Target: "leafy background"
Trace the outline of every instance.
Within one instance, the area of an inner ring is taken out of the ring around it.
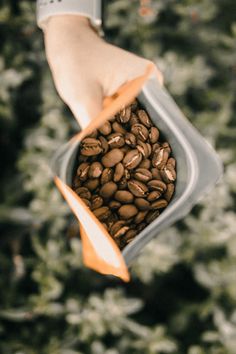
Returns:
[[[235,212],[236,176],[236,127],[234,113],[236,105],[235,95],[236,89],[236,2],[232,0],[165,0],[151,1],[155,16],[146,20],[138,15],[139,2],[123,0],[110,1],[106,8],[106,36],[107,40],[156,62],[164,73],[167,87],[188,118],[217,150],[225,166],[224,178],[219,185],[198,204],[186,218],[165,231],[147,247],[132,267],[132,282],[128,284],[101,276],[87,269],[82,265],[80,240],[77,236],[78,227],[65,203],[52,182],[48,165],[53,152],[76,131],[76,125],[69,111],[57,96],[44,55],[42,34],[35,23],[35,2],[27,0],[17,1],[0,1],[0,97],[1,141],[0,272],[0,353],[7,354],[123,354],[183,353],[192,354],[236,354],[236,228]]]

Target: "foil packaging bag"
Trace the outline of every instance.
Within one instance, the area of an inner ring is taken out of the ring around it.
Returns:
[[[150,240],[155,237],[163,230],[178,220],[184,217],[198,201],[202,195],[213,187],[222,174],[222,165],[215,152],[188,120],[183,115],[169,94],[159,83],[155,65],[151,63],[147,66],[146,73],[123,85],[112,97],[105,97],[102,112],[92,120],[90,124],[59,149],[53,158],[52,167],[55,177],[55,182],[64,197],[78,220],[80,224],[80,232],[83,250],[83,260],[85,265],[103,274],[116,275],[125,281],[129,281],[130,277],[128,267]],[[81,140],[116,114],[120,110],[132,102],[136,97],[148,113],[152,121],[160,130],[172,147],[173,155],[176,160],[177,175],[174,194],[169,204],[157,218],[143,230],[121,251],[107,231],[80,198],[72,189],[72,181],[76,166],[76,160]]]

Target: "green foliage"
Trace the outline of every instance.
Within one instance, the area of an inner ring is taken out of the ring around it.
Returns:
[[[186,218],[162,233],[148,245],[132,267],[132,283],[124,284],[114,278],[104,277],[85,268],[82,263],[78,227],[65,203],[52,182],[49,165],[53,152],[71,136],[76,127],[71,115],[57,95],[44,55],[42,34],[36,26],[34,1],[25,0],[20,2],[2,1],[0,9],[0,109],[1,129],[0,136],[2,157],[0,218],[1,222],[0,279],[0,353],[7,354],[127,354],[182,353],[193,354],[234,354],[236,346],[236,231],[235,210],[236,148],[235,144],[236,128],[234,116],[235,107],[236,77],[235,55],[236,43],[235,1],[185,0],[151,1],[157,16],[146,20],[138,16],[139,1],[122,0],[110,1],[106,9],[106,36],[109,41],[154,61],[163,71],[167,87],[190,120],[217,150],[225,165],[225,174],[220,184],[198,204]]]

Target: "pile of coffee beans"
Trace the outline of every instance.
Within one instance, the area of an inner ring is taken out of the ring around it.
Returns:
[[[79,148],[78,163],[73,183],[73,188],[109,232],[122,250],[141,231],[149,224],[158,217],[161,212],[166,208],[173,195],[175,187],[174,183],[176,179],[175,160],[172,156],[171,146],[161,137],[158,129],[152,122],[149,116],[136,99],[132,104],[126,107],[90,135],[82,140]]]

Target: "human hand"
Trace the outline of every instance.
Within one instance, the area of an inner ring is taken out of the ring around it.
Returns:
[[[113,95],[121,85],[145,73],[149,61],[136,55],[108,43],[98,36],[98,35],[90,25],[87,18],[77,15],[62,15],[49,18],[44,28],[44,34],[46,55],[53,77],[56,88],[63,101],[68,105],[75,117],[83,129],[101,110],[104,97]],[[161,72],[156,71],[161,83],[163,79]]]

